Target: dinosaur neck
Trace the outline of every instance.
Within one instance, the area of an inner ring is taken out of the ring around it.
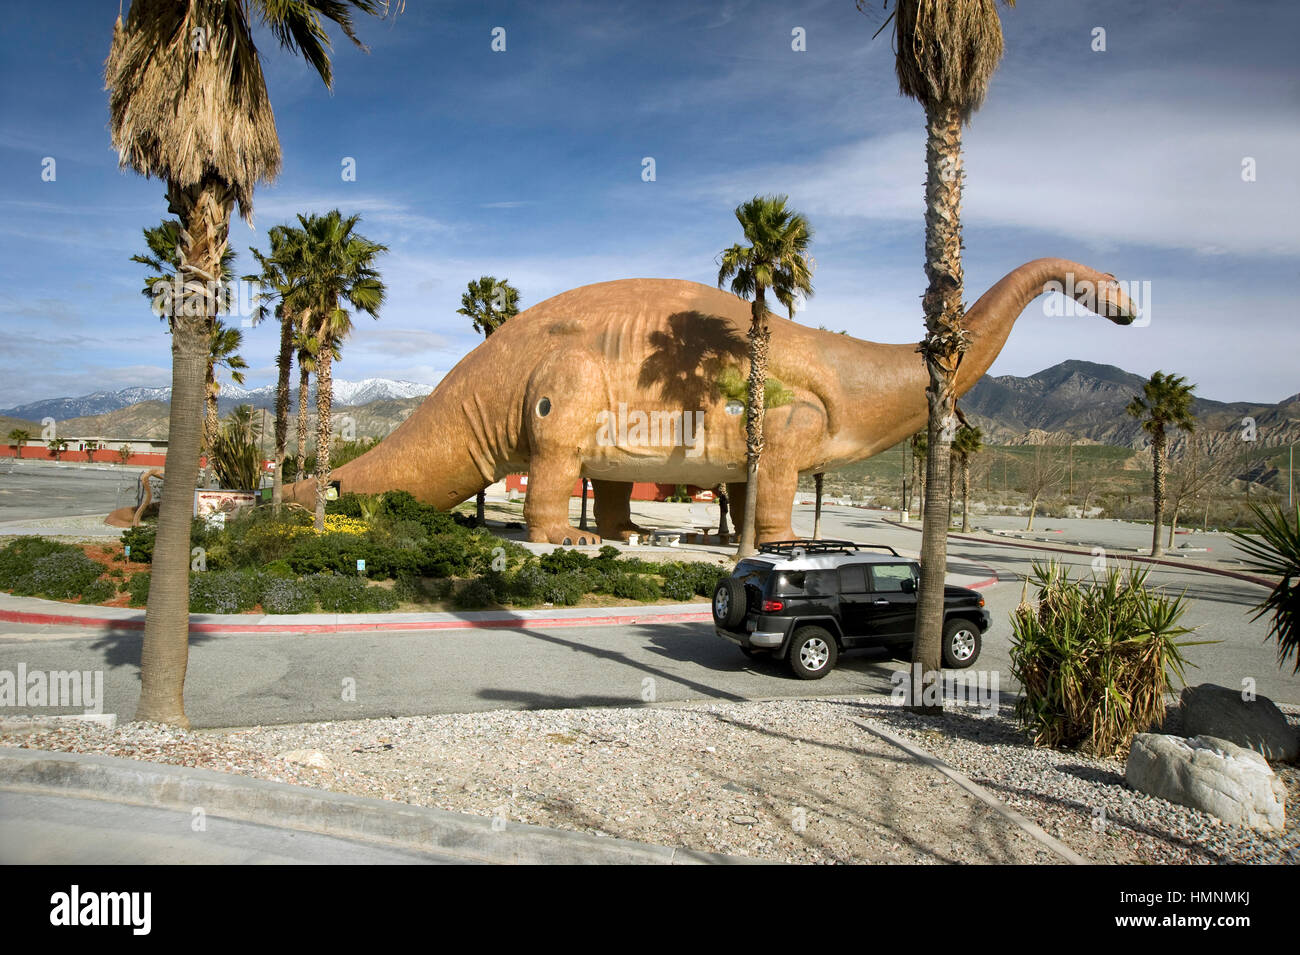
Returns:
[[[1006,275],[981,296],[967,311],[965,321],[972,342],[960,365],[957,385],[958,395],[966,394],[989,369],[1001,351],[1014,324],[1032,300],[1043,293],[1048,282],[1057,282],[1064,288],[1077,287],[1087,281],[1095,288],[1109,277],[1086,266],[1067,260],[1055,258],[1042,258],[1025,263]]]

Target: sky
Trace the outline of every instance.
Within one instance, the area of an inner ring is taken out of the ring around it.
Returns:
[[[753,194],[782,193],[814,225],[815,292],[796,320],[882,342],[916,341],[922,336],[924,120],[920,105],[898,94],[888,29],[877,38],[879,0],[860,13],[853,2],[666,2],[431,3],[409,0],[400,16],[358,21],[365,54],[335,31],[335,90],[263,30],[256,33],[284,155],[282,173],[255,193],[252,226],[237,218],[229,230],[240,272],[253,270],[249,247],[266,248],[266,229],[302,212],[360,213],[359,231],[391,249],[378,263],[390,294],[378,321],[360,317],[335,376],[436,382],[480,340],[456,309],[467,281],[485,273],[510,279],[527,306],[586,283],[633,277],[680,278],[716,284],[718,251],[741,239],[733,209]],[[1007,53],[964,137],[966,179],[963,215],[967,303],[1016,266],[1039,256],[1061,256],[1113,274],[1142,295],[1143,325],[1124,329],[1089,314],[1064,316],[1044,297],[1029,304],[990,373],[1028,375],[1070,358],[1112,364],[1145,376],[1158,369],[1186,376],[1207,399],[1275,402],[1300,391],[1300,327],[1295,292],[1300,263],[1300,5],[1288,2],[1034,0],[1001,10]],[[167,216],[163,184],[120,169],[109,139],[102,70],[119,4],[110,0],[65,0],[11,9],[0,68],[0,408],[57,396],[170,383],[169,339],[142,296],[141,230]],[[244,331],[249,387],[273,383],[278,332],[270,323]],[[504,29],[504,51],[492,50],[496,28]]]

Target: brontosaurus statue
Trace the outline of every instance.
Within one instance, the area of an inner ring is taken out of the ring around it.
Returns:
[[[332,472],[344,492],[377,493],[400,488],[444,510],[460,503],[509,473],[529,473],[524,512],[529,541],[583,544],[634,532],[628,506],[633,480],[727,487],[734,513],[743,514],[746,470],[743,404],[722,394],[720,376],[743,381],[748,372],[749,303],[727,292],[686,280],[631,279],[588,285],[554,296],[512,318],[456,365],[410,417],[372,450]],[[773,317],[769,373],[793,393],[789,401],[767,410],[758,486],[757,540],[792,539],[792,506],[799,476],[832,470],[890,448],[925,425],[927,374],[915,344],[878,344]],[[966,313],[971,344],[960,365],[957,391],[964,395],[990,367],[1023,309],[1053,280],[1093,311],[1121,325],[1134,321],[1136,310],[1114,277],[1063,259],[1036,259],[1015,269],[990,288]],[[569,523],[570,493],[581,475],[593,480],[598,536]],[[314,505],[315,481],[287,485],[284,498]]]

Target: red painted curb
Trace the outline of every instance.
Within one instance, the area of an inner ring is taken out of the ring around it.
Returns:
[[[1242,573],[1199,565],[1179,562],[1146,556],[1125,554],[1119,559],[1130,560],[1150,564],[1155,564],[1238,579],[1272,589],[1276,586],[1275,582]],[[998,544],[1042,551],[1091,556],[1093,552],[1070,548],[1054,547],[997,538],[989,539],[960,534],[954,534],[950,532],[948,538],[986,544]],[[882,521],[896,527],[921,532],[921,527],[913,527],[882,517]]]
[[[632,615],[527,619],[513,618],[474,620],[407,621],[393,622],[362,622],[351,624],[258,624],[194,623],[188,628],[191,633],[341,633],[376,631],[422,631],[431,630],[570,627],[578,626],[629,625],[661,622],[674,623],[712,621],[711,612],[694,611],[672,614]],[[144,620],[82,617],[21,611],[0,610],[0,621],[25,624],[75,626],[98,629],[144,630]]]

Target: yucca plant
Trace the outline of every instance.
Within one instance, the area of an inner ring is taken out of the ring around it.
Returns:
[[[1283,666],[1293,657],[1293,673],[1300,672],[1300,637],[1296,629],[1297,612],[1300,608],[1300,503],[1296,504],[1294,514],[1289,515],[1276,503],[1266,507],[1252,502],[1251,509],[1255,516],[1253,534],[1238,530],[1232,531],[1238,545],[1248,556],[1247,565],[1253,569],[1280,579],[1267,598],[1257,606],[1253,619],[1272,614],[1268,635],[1277,639],[1278,666]]]
[[[1186,661],[1181,649],[1196,644],[1178,639],[1194,630],[1178,624],[1187,606],[1182,595],[1170,596],[1146,586],[1149,569],[1131,566],[1125,571],[1115,568],[1091,581],[1071,580],[1067,570],[1053,561],[1045,565],[1035,562],[1031,579],[1037,590],[1037,605],[1024,601],[1012,614],[1011,674],[1024,687],[1015,709],[1017,717],[1032,733],[1035,744],[1059,748],[1075,748],[1092,755],[1107,756],[1125,752],[1134,735],[1162,722],[1172,676],[1182,682]]]
[[[217,435],[212,444],[212,465],[221,487],[229,489],[256,489],[260,478],[259,463],[260,456],[256,441],[252,433],[235,422],[229,422]]]

